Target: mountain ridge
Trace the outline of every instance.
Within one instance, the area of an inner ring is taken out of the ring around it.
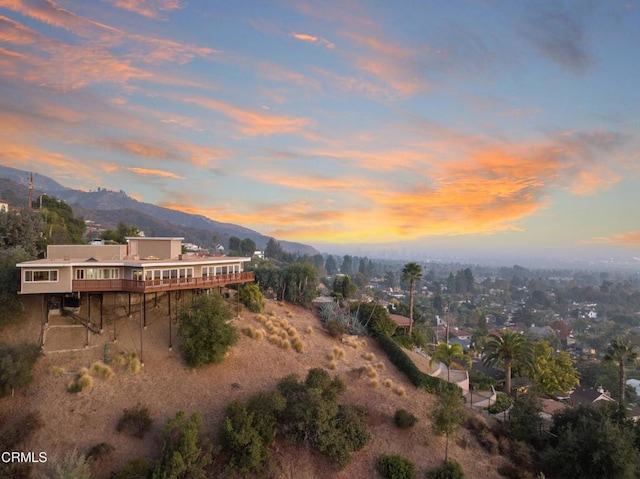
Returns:
[[[45,175],[35,174],[33,178],[34,198],[42,194],[53,196],[68,203],[72,208],[75,214],[102,226],[107,229],[115,229],[120,221],[136,226],[150,236],[183,236],[187,242],[195,243],[205,248],[212,247],[214,242],[227,245],[229,237],[249,238],[255,242],[258,248],[264,249],[271,237],[241,225],[216,221],[202,215],[192,214],[139,201],[127,195],[123,190],[115,191],[99,188],[95,191],[82,191],[66,187]],[[0,197],[19,206],[27,206],[28,190],[30,172],[0,165],[0,178],[5,179],[0,184]],[[319,253],[314,247],[301,243],[278,240],[285,252],[314,255]]]

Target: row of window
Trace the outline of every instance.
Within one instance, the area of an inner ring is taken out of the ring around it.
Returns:
[[[85,268],[75,270],[75,280],[120,279],[120,270],[117,268]],[[193,278],[194,268],[175,268],[173,269],[153,269],[145,271],[145,280],[175,279]],[[24,270],[24,282],[58,282],[58,270]],[[240,264],[233,265],[202,267],[202,277],[206,277],[229,274],[240,273]],[[142,280],[142,270],[135,270],[133,274],[134,280]]]
[[[24,270],[24,282],[58,282],[58,270]]]

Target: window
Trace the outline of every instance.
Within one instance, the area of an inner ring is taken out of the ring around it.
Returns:
[[[26,282],[58,282],[58,270],[25,270],[24,281]]]
[[[79,280],[83,280],[85,277],[85,270],[81,269],[77,269],[79,270],[76,270],[76,279]]]

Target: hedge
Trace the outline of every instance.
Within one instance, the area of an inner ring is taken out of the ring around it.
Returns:
[[[439,378],[430,376],[420,371],[411,359],[395,341],[390,337],[386,335],[377,335],[376,337],[378,344],[386,353],[390,361],[404,373],[414,386],[425,388],[427,392],[436,393],[448,389],[459,390],[460,388],[456,385],[443,380]]]

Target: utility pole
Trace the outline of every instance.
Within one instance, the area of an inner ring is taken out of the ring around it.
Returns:
[[[29,177],[29,200],[28,209],[32,211],[33,195],[33,172],[30,172]]]

